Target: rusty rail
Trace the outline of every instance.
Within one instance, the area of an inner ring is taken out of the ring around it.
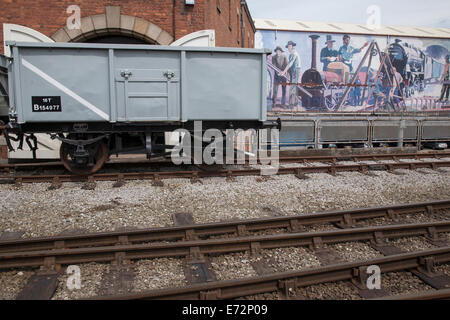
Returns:
[[[64,265],[93,262],[109,262],[116,261],[120,256],[120,261],[166,257],[195,257],[207,254],[220,254],[245,251],[253,251],[263,249],[270,249],[295,246],[306,246],[312,248],[326,244],[353,241],[372,241],[377,242],[381,240],[412,236],[423,236],[433,239],[437,239],[440,233],[450,232],[450,225],[450,221],[414,224],[408,224],[358,228],[327,231],[239,237],[227,239],[200,240],[182,241],[171,243],[120,244],[111,246],[65,249],[44,250],[0,253],[0,269],[24,267],[35,267],[53,265]]]
[[[417,203],[344,210],[335,210],[289,216],[283,216],[212,223],[146,229],[127,231],[104,232],[87,234],[67,235],[0,241],[0,253],[50,250],[54,249],[92,247],[139,243],[157,241],[192,240],[213,236],[231,234],[237,236],[245,236],[252,232],[272,229],[283,228],[291,232],[299,232],[303,226],[327,223],[334,223],[343,228],[352,227],[357,221],[381,217],[390,218],[399,218],[405,214],[420,213],[425,212],[431,215],[435,211],[450,208],[450,199],[446,200]]]
[[[221,281],[176,288],[171,288],[147,291],[138,293],[95,297],[91,299],[104,300],[126,300],[171,299],[203,300],[208,299],[232,299],[257,294],[277,291],[289,288],[295,289],[316,284],[337,281],[354,280],[352,281],[361,282],[368,265],[376,265],[380,267],[382,273],[392,272],[412,269],[424,267],[427,260],[433,259],[434,263],[439,264],[450,262],[450,247],[449,247],[395,255],[374,259],[314,268],[301,271],[279,273],[246,279],[239,280]]]
[[[380,153],[368,154],[351,154],[345,155],[341,154],[335,155],[310,155],[288,156],[279,156],[279,163],[323,162],[353,161],[382,160],[417,159],[437,159],[450,157],[450,151],[435,151],[437,152],[417,153],[388,153],[384,154]],[[173,165],[172,161],[167,159],[159,160],[127,159],[123,159],[123,161],[119,160],[115,160],[105,163],[105,166],[142,165]],[[60,161],[52,161],[50,162],[10,163],[0,164],[0,169],[5,168],[10,168],[45,167],[64,167]],[[249,163],[247,158],[243,164],[247,164]],[[235,162],[235,164],[242,164],[240,163]],[[261,159],[265,161],[269,159]]]
[[[429,291],[425,291],[413,294],[406,295],[402,295],[390,296],[374,299],[372,300],[446,300],[450,299],[450,289],[440,289],[442,290]]]
[[[261,176],[261,169],[250,168],[250,169],[216,170],[218,171],[192,171],[144,172],[110,173],[103,173],[87,176],[65,175],[45,175],[25,176],[3,177],[3,183],[41,183],[58,181],[59,182],[70,182],[101,181],[132,180],[157,180],[173,178],[189,178],[193,179],[211,177],[228,177],[228,178],[240,176]],[[442,167],[450,167],[450,161],[432,161],[428,162],[403,162],[376,164],[365,164],[359,163],[347,165],[332,164],[321,166],[298,167],[286,168],[278,168],[277,175],[295,174],[300,175],[308,173],[327,173],[334,174],[338,172],[359,172],[366,173],[371,170],[385,170],[392,171],[396,169],[406,169],[413,170],[421,168],[428,168],[436,170]]]

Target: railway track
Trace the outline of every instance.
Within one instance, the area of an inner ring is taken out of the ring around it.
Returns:
[[[16,252],[51,250],[55,249],[112,246],[120,244],[137,244],[146,242],[169,241],[196,240],[214,236],[245,236],[253,232],[282,228],[289,232],[300,232],[306,226],[328,223],[334,224],[340,228],[352,228],[359,221],[376,218],[383,218],[398,219],[407,214],[424,213],[430,215],[439,210],[450,209],[450,200],[445,200],[417,203],[344,210],[332,210],[307,214],[240,220],[203,224],[192,224],[179,226],[126,231],[119,231],[72,235],[64,235],[0,241],[0,254]]]
[[[440,289],[442,290],[420,292],[416,294],[403,295],[395,296],[389,296],[376,299],[374,300],[446,300],[450,299],[450,289]]]
[[[322,255],[321,264],[326,265],[335,260],[322,259],[327,250],[327,245],[345,242],[369,241],[372,247],[383,254],[397,254],[399,250],[389,251],[388,240],[413,236],[422,236],[435,245],[443,247],[448,245],[448,240],[444,240],[438,235],[450,232],[450,220],[444,220],[439,222],[385,225],[376,227],[355,228],[357,223],[364,220],[380,217],[394,219],[395,224],[404,215],[418,213],[432,214],[450,208],[450,200],[412,204],[347,210],[343,211],[329,211],[304,215],[235,221],[197,225],[189,225],[141,230],[10,240],[0,242],[0,269],[5,270],[12,268],[39,268],[19,297],[29,299],[50,298],[56,287],[58,271],[62,265],[73,265],[92,262],[109,262],[116,266],[117,276],[133,267],[128,263],[135,260],[162,257],[181,257],[186,265],[209,269],[208,256],[212,254],[225,254],[235,252],[250,252],[257,260],[256,264],[265,264],[262,250],[287,247],[309,247],[318,257]],[[344,274],[348,274],[348,269],[338,269],[346,265],[352,265],[353,280],[358,269],[354,263],[327,266],[295,273],[302,282],[298,285],[295,279],[293,283],[292,273],[279,273],[268,275],[259,271],[257,265],[253,266],[261,278],[230,281],[224,283],[235,283],[238,287],[230,287],[230,292],[244,288],[242,296],[259,293],[272,291],[272,282],[276,278],[277,290],[283,290],[287,294],[299,286],[338,280]],[[222,289],[223,282],[213,282],[219,287],[191,286],[180,289],[168,289],[134,295],[99,297],[103,299],[171,299],[175,298],[226,299],[236,297],[227,293],[227,288]],[[324,223],[332,223],[341,228],[329,231],[304,232],[304,227]],[[286,232],[267,235],[252,235],[252,232],[283,228]],[[445,263],[450,256],[450,248],[446,247],[445,259],[440,261],[441,254],[433,263]],[[418,261],[421,266],[428,267],[434,254]],[[404,262],[391,262],[396,269]],[[390,271],[389,264],[386,270],[382,268],[383,272]],[[187,289],[200,289],[197,293]],[[192,275],[185,274],[187,280]],[[213,238],[222,235],[226,237]]]
[[[369,154],[329,155],[314,155],[286,156],[280,155],[279,162],[282,163],[329,162],[334,163],[341,161],[369,161],[411,159],[437,159],[450,157],[450,151],[437,151],[439,152],[415,153],[388,153],[384,154],[380,153]],[[167,159],[144,160],[140,159],[125,159],[121,160],[113,160],[105,163],[105,167],[124,166],[148,166],[169,165],[173,164],[171,160]],[[33,169],[37,167],[48,168],[63,168],[62,162],[58,161],[53,161],[49,162],[14,163],[0,163],[0,169],[16,169],[18,170]],[[248,160],[243,164],[249,164]]]
[[[450,246],[440,248],[410,253],[403,253],[375,259],[318,267],[295,272],[285,272],[239,280],[219,281],[208,283],[191,285],[184,287],[153,290],[137,293],[95,297],[91,299],[108,300],[119,300],[180,299],[192,300],[233,299],[251,295],[277,291],[283,291],[287,297],[299,288],[322,283],[341,281],[351,281],[357,284],[365,284],[368,266],[377,265],[382,273],[415,270],[427,270],[427,263],[431,261],[435,264],[441,264],[450,262]]]
[[[388,239],[411,236],[424,236],[431,240],[439,240],[439,234],[450,232],[450,221],[435,222],[415,224],[399,224],[374,227],[350,228],[355,221],[377,217],[399,217],[405,213],[426,212],[431,213],[436,210],[450,208],[450,200],[406,205],[342,211],[334,211],[305,215],[248,220],[200,225],[190,225],[178,227],[82,235],[52,237],[4,241],[0,242],[0,269],[64,265],[91,262],[118,262],[141,259],[164,257],[185,257],[196,259],[206,254],[220,254],[245,251],[256,252],[260,250],[294,246],[299,247],[303,246],[314,248],[334,243],[353,241],[370,241],[378,243]],[[334,223],[347,228],[340,230],[313,232],[301,232],[302,226],[326,222]],[[265,230],[274,228],[286,228],[288,232],[282,234],[264,235],[250,235],[249,232]],[[201,237],[228,234],[226,238],[200,240]]]
[[[325,245],[338,243],[360,241],[371,241],[375,243],[391,239],[415,236],[423,236],[438,239],[440,233],[450,233],[450,221],[441,222],[414,224],[407,224],[347,229],[332,231],[309,232],[274,235],[240,237],[225,239],[201,240],[182,241],[170,243],[121,244],[110,246],[45,250],[0,253],[0,269],[31,267],[38,267],[52,265],[67,265],[94,262],[116,262],[168,257],[186,257],[190,259],[201,259],[203,255],[216,254],[223,254],[246,251],[256,253],[263,249],[271,249],[287,247],[298,247],[321,248]]]
[[[110,181],[145,180],[150,180],[161,181],[162,179],[179,178],[188,178],[195,183],[199,178],[216,177],[224,177],[230,179],[240,176],[258,176],[262,175],[261,169],[255,168],[245,168],[243,169],[235,169],[208,171],[195,170],[185,171],[178,170],[174,171],[127,172],[107,173],[100,173],[87,176],[67,175],[28,175],[0,176],[0,183],[20,184],[25,183],[51,183],[58,185],[63,182]],[[277,169],[276,174],[281,175],[293,174],[300,178],[304,178],[306,173],[327,173],[334,175],[338,172],[359,172],[366,174],[370,171],[375,171],[386,170],[392,172],[397,169],[401,169],[414,170],[422,168],[437,170],[444,167],[450,167],[450,161],[430,161],[428,162],[401,162],[389,163],[367,164],[362,163],[348,164],[342,164],[332,163],[327,165],[317,166],[287,167],[281,167]]]

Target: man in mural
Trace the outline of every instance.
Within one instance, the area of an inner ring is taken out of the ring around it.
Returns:
[[[280,46],[277,46],[275,50],[276,55],[272,57],[272,64],[281,71],[285,70],[286,66],[288,65],[288,61],[286,56],[284,52]],[[280,83],[286,82],[284,77],[281,76],[281,73],[275,72],[274,76],[273,97],[273,106],[276,106],[276,101],[278,94],[278,90]],[[284,107],[286,100],[286,85],[282,85],[282,95],[281,106]]]
[[[444,68],[444,71],[441,78],[440,82],[442,83],[442,87],[441,94],[439,100],[442,102],[448,102],[449,97],[450,85],[450,64],[449,59],[450,61],[450,55],[446,55],[446,64]],[[445,99],[444,101],[444,97],[445,95]]]
[[[359,75],[358,75],[355,81],[355,86],[351,88],[350,96],[351,104],[354,106],[359,106],[361,103],[361,89],[360,84],[361,86],[361,81]]]
[[[401,95],[401,91],[402,93],[404,83],[403,82],[403,78],[401,74],[399,73],[395,67],[392,68],[394,74],[393,83],[394,90],[392,91],[393,93],[393,101],[397,108],[400,109]]]
[[[328,64],[337,60],[339,55],[338,51],[333,49],[333,47],[335,40],[332,40],[332,39],[331,35],[327,35],[327,41],[325,42],[326,46],[321,50],[320,59],[320,60],[323,64],[323,71],[327,71],[328,69]]]
[[[340,48],[339,51],[339,55],[340,61],[341,61],[350,68],[351,73],[353,69],[352,62],[354,54],[359,53],[370,43],[366,42],[362,47],[358,49],[351,46],[350,43],[350,36],[348,35],[344,35],[343,38],[343,44]]]
[[[295,84],[299,83],[299,80],[301,64],[300,57],[298,53],[295,48],[297,44],[290,40],[286,46],[290,54],[288,64],[280,75],[284,76],[289,71],[290,78],[290,82]],[[298,106],[298,89],[297,85],[290,85],[289,102],[291,108]]]
[[[372,71],[369,71],[368,78],[368,83],[367,83],[369,90],[373,90],[372,93],[373,96],[368,96],[368,103],[370,104],[374,103],[374,109],[381,102],[385,99],[386,95],[383,92],[384,90],[382,82],[383,77],[383,73],[380,73],[377,77],[377,73]]]

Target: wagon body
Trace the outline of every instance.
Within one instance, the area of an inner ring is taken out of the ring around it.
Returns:
[[[0,54],[0,118],[2,118],[7,117],[9,112],[8,97],[8,67],[7,58],[4,56]]]
[[[180,123],[196,120],[221,121],[266,121],[266,51],[254,49],[178,47],[139,45],[86,44],[64,43],[21,43],[9,42],[13,55],[8,71],[10,88],[9,96],[11,112],[16,118],[18,124],[43,123],[88,123],[92,122],[121,123],[147,123],[161,122]]]

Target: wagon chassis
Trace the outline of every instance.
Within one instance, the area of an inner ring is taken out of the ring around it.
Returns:
[[[164,133],[173,131],[177,129],[184,129],[192,133],[195,127],[193,120],[186,122],[173,122],[168,124],[160,123],[105,123],[101,122],[87,123],[28,123],[19,125],[11,123],[3,129],[9,151],[14,151],[11,141],[19,141],[18,149],[22,149],[24,138],[33,153],[33,159],[36,159],[37,141],[35,133],[45,133],[50,135],[52,139],[59,139],[62,143],[60,154],[60,158],[66,169],[73,173],[81,175],[92,174],[98,171],[108,159],[109,155],[132,151],[146,153],[148,158],[154,155],[165,155],[165,150],[173,148],[173,146],[164,144]],[[255,129],[276,128],[281,129],[281,119],[274,121],[202,121],[202,133],[209,129],[217,129],[223,131],[227,129]],[[122,140],[123,136],[133,143],[131,148],[125,148]],[[15,133],[18,137],[12,137],[10,133]]]

